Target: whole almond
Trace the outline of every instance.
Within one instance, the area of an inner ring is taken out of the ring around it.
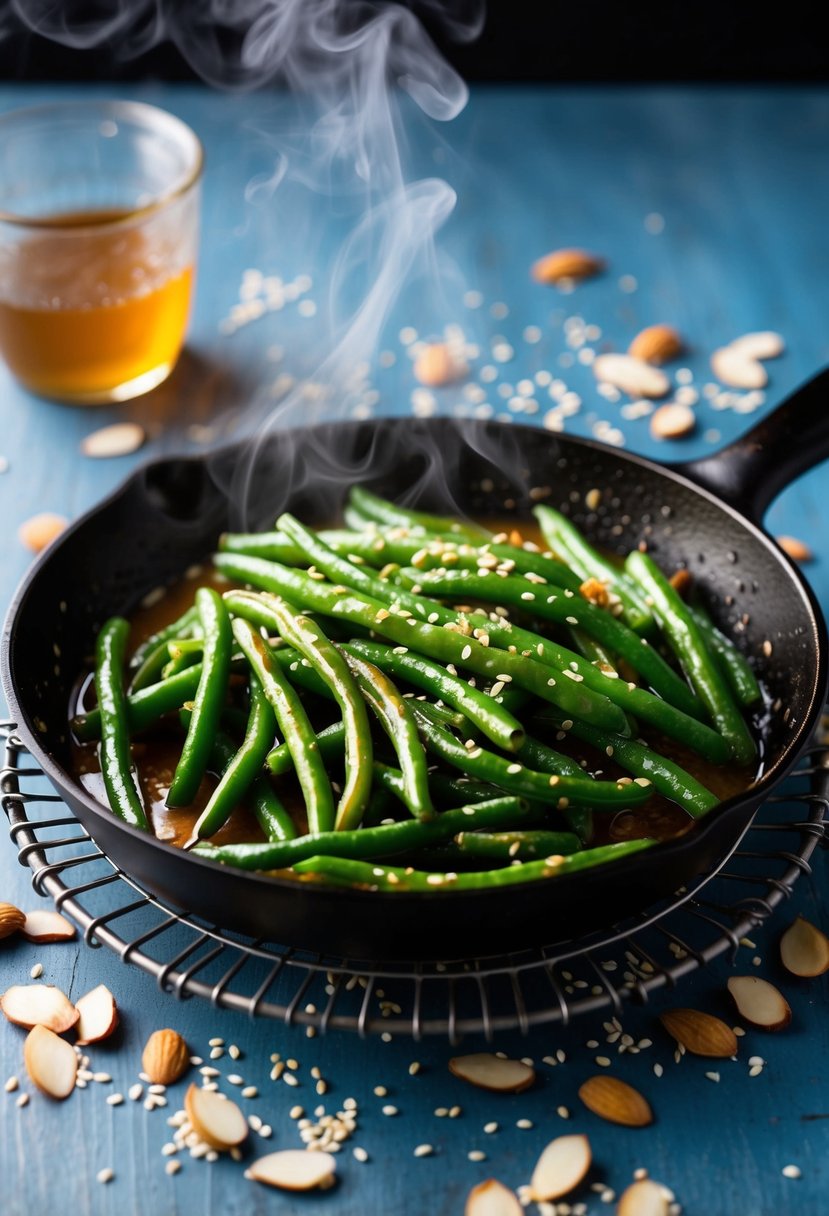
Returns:
[[[602,259],[584,249],[566,248],[551,252],[535,262],[531,269],[532,276],[538,283],[553,284],[566,280],[580,280],[596,275],[602,271],[605,264]]]
[[[4,902],[0,902],[0,939],[8,937],[19,931],[25,922],[25,914],[15,906],[9,903]]]
[[[437,342],[426,345],[415,361],[413,371],[416,378],[421,384],[431,387],[442,387],[453,383],[465,377],[469,369],[464,359],[460,356],[445,342]]]
[[[674,403],[662,406],[653,413],[650,420],[650,430],[653,438],[659,440],[673,440],[682,438],[691,434],[696,426],[696,417],[693,410],[688,406]]]
[[[737,1039],[732,1029],[722,1020],[714,1016],[695,1009],[681,1008],[667,1011],[660,1015],[660,1020],[669,1034],[688,1051],[696,1055],[714,1058],[729,1058],[737,1053],[738,1046]]]
[[[185,1041],[179,1033],[168,1028],[154,1032],[147,1041],[142,1056],[142,1067],[152,1083],[167,1085],[174,1083],[183,1075],[189,1065],[189,1049]]]
[[[67,528],[68,522],[67,518],[61,515],[46,512],[38,514],[23,522],[18,528],[18,536],[23,545],[35,553],[39,553]]]
[[[785,535],[781,535],[776,538],[778,544],[791,559],[800,563],[805,563],[813,560],[813,554],[809,546],[797,538]]]
[[[590,1078],[582,1084],[578,1091],[580,1099],[588,1109],[598,1116],[608,1121],[630,1127],[644,1127],[653,1122],[653,1113],[647,1100],[633,1087],[617,1078],[604,1074],[599,1074]]]
[[[684,345],[678,332],[671,326],[664,324],[658,324],[643,329],[632,341],[627,352],[632,356],[654,364],[661,364],[676,358],[684,350]]]

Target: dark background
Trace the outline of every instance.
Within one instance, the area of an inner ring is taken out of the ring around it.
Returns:
[[[439,21],[421,10],[425,23],[451,60],[468,80],[620,81],[825,81],[829,54],[826,7],[801,3],[770,6],[700,0],[663,0],[659,3],[632,4],[617,0],[490,0],[483,33],[473,45],[454,45],[440,29]],[[125,62],[122,41],[117,36],[92,50],[72,50],[24,30],[16,11],[64,13],[75,26],[91,12],[102,14],[118,6],[115,0],[54,0],[50,5],[44,0],[0,0],[0,78],[8,80],[131,80],[149,78],[190,81],[195,75],[177,49],[168,42]],[[170,0],[170,11],[204,11],[208,0]],[[229,6],[244,5],[245,0],[228,0]],[[432,8],[441,8],[439,0],[431,0]],[[121,8],[136,0],[120,0]]]

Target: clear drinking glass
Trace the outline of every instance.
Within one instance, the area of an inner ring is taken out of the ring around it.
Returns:
[[[175,116],[148,104],[120,101],[87,100],[36,107],[0,115],[0,352],[17,380],[33,393],[67,402],[92,405],[128,399],[152,389],[169,375],[182,348],[189,314],[197,251],[202,147],[194,132]]]

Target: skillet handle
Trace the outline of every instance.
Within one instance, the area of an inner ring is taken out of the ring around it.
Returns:
[[[713,456],[673,465],[676,470],[719,497],[754,522],[760,522],[770,502],[792,481],[829,456],[829,367],[802,386],[746,434]]]

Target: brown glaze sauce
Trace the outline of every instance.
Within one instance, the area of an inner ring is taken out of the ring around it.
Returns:
[[[165,801],[180,753],[181,732],[177,722],[161,723],[152,733],[133,743],[133,754],[142,797],[156,837],[181,848],[188,841],[194,825],[216,785],[218,774],[208,773],[203,780],[193,805],[185,808],[168,808]],[[665,841],[685,833],[694,823],[680,807],[656,793],[639,807],[614,814],[594,812],[595,844],[650,836]],[[232,584],[215,572],[208,559],[203,566],[194,567],[157,602],[139,608],[131,615],[131,649],[178,618],[192,604],[196,589],[204,584],[225,592]],[[648,728],[641,735],[655,750],[684,767],[722,801],[748,789],[755,773],[733,764],[713,766],[681,744]],[[569,736],[563,741],[551,736],[547,741],[557,749],[568,753],[592,772],[610,780],[629,774],[597,750]],[[75,744],[73,751],[75,773],[84,786],[106,806],[107,801],[100,773],[97,744]],[[263,840],[263,835],[254,815],[243,805],[237,808],[223,827],[210,840],[216,844]],[[278,794],[292,814],[300,832],[306,830],[304,809],[293,781],[281,779]],[[89,710],[95,704],[91,675],[86,676],[72,701],[71,715]],[[545,547],[535,524],[522,520],[519,532],[523,539]],[[515,520],[486,520],[487,527],[510,534],[515,527]]]

